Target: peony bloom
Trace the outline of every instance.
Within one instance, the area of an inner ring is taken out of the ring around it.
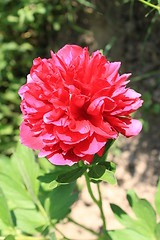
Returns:
[[[34,60],[30,73],[27,77],[27,83],[20,88],[19,93],[22,99],[21,108],[23,115],[23,121],[20,128],[20,132],[21,142],[28,147],[39,150],[39,156],[42,157],[46,156],[51,163],[59,165],[71,165],[81,160],[91,163],[96,152],[100,157],[103,153],[106,142],[110,139],[116,139],[119,133],[129,137],[136,136],[140,132],[142,127],[139,121],[131,118],[130,114],[136,111],[142,104],[142,100],[140,100],[140,94],[131,89],[126,87],[130,74],[119,75],[118,71],[120,67],[120,62],[110,62],[105,59],[99,51],[94,52],[90,58],[87,47],[83,49],[75,45],[66,45],[56,53],[51,52],[52,58],[46,59],[38,58]]]

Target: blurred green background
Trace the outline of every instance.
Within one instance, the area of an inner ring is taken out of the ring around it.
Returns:
[[[153,119],[158,118],[160,111],[160,33],[160,16],[158,10],[138,1],[130,0],[87,0],[1,0],[0,3],[0,103],[0,152],[9,156],[14,150],[15,145],[19,138],[19,126],[22,120],[20,109],[20,99],[18,95],[18,90],[26,81],[26,77],[30,70],[33,59],[39,56],[42,58],[50,57],[50,50],[56,51],[66,44],[76,44],[89,47],[90,52],[98,49],[102,49],[104,54],[109,61],[122,61],[121,72],[133,72],[131,86],[143,94],[144,103],[139,116],[143,119],[144,130],[149,132],[150,124],[150,117],[153,124]],[[159,0],[157,0],[151,2],[157,6]]]

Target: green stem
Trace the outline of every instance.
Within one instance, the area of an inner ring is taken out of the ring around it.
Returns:
[[[106,231],[106,224],[105,217],[103,212],[102,203],[102,199],[100,189],[99,184],[97,183],[99,198],[99,200],[96,199],[93,194],[91,187],[89,178],[87,174],[87,172],[85,172],[84,175],[85,177],[88,190],[89,193],[92,199],[98,207],[100,211],[101,216],[103,223],[103,230]]]
[[[160,11],[160,6],[155,5],[151,3],[144,0],[138,0],[144,4],[149,6],[159,11]]]
[[[91,229],[79,223],[72,219],[73,218],[68,217],[68,221],[73,223],[78,226],[88,231],[94,235],[98,236],[100,235]]]
[[[91,187],[89,178],[87,174],[87,172],[85,172],[84,175],[85,177],[88,190],[89,193],[92,199],[95,203],[97,205],[98,205],[99,208],[99,203],[97,199],[94,197]]]
[[[62,237],[66,240],[71,240],[65,236],[55,225],[54,228],[54,229],[61,234]]]
[[[36,197],[35,202],[39,209],[42,214],[46,220],[48,225],[50,225],[50,221],[47,214],[45,210],[41,204],[41,203]]]
[[[101,215],[101,216],[103,223],[103,229],[105,232],[106,228],[106,222],[103,210],[102,202],[102,198],[101,194],[100,187],[99,183],[97,183],[98,192],[99,196],[99,207]]]

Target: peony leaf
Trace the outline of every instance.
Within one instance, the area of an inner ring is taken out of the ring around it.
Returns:
[[[49,198],[46,199],[47,203],[45,205],[47,209],[45,210],[48,211],[48,214],[52,220],[56,220],[57,223],[60,219],[62,219],[70,212],[70,208],[73,203],[77,200],[78,196],[77,192],[73,192],[75,188],[75,183],[71,183],[73,184],[68,184],[59,186],[53,189],[49,194]]]
[[[155,232],[155,233],[157,240],[159,240],[160,238],[160,222],[159,222],[156,227]]]
[[[160,216],[160,178],[159,180],[156,193],[155,196],[155,202],[156,210],[159,216]]]
[[[38,176],[38,178],[37,179],[43,183],[49,183],[57,179],[58,175],[62,173],[61,169],[60,171],[47,173],[46,174],[42,176]]]
[[[152,238],[154,234],[149,231],[148,232],[148,227],[144,224],[145,223],[139,220],[133,219],[125,212],[119,207],[117,205],[113,204],[111,204],[111,208],[117,220],[124,226],[128,229],[134,230],[135,231],[143,236],[147,237],[147,239],[152,239]]]
[[[131,229],[119,229],[121,230],[112,231],[108,231],[108,233],[112,240],[151,240],[151,238],[147,237],[144,236]]]
[[[104,174],[100,177],[100,180],[102,180],[111,184],[112,185],[116,185],[117,183],[116,177],[115,176],[112,171],[110,171],[106,169]]]
[[[153,233],[155,231],[156,223],[156,215],[154,210],[150,203],[147,200],[143,199],[139,199],[135,192],[133,190],[129,190],[127,194],[127,198],[129,203],[137,218],[138,219],[142,222],[145,227],[145,228],[148,232]]]
[[[12,228],[13,224],[10,212],[8,206],[7,201],[1,188],[0,189],[0,218],[3,222],[3,223],[9,227],[10,225]]]
[[[117,181],[115,177],[113,172],[108,170],[108,168],[107,170],[105,164],[99,164],[97,165],[92,167],[88,173],[88,175],[91,179],[98,180],[102,180],[111,184],[112,185],[116,185],[117,183]],[[108,164],[107,165],[108,167]]]
[[[112,210],[117,220],[124,226],[129,228],[133,228],[134,225],[136,225],[136,220],[134,220],[124,211],[118,206],[114,204],[110,204]]]
[[[101,165],[98,165],[94,166],[89,170],[88,175],[89,177],[95,179],[99,180],[102,175],[104,174],[106,169],[105,166]]]
[[[21,208],[34,209],[35,207],[34,203],[33,203],[31,198],[29,194],[22,183],[17,181],[11,177],[3,173],[0,173],[0,186],[2,189],[8,201],[9,208],[12,209],[16,208],[17,206]],[[16,179],[16,176],[15,177]]]
[[[15,164],[18,168],[21,175],[21,177],[31,196],[39,194],[38,193],[39,185],[39,181],[37,181],[38,171],[39,173],[39,167],[35,160],[35,158],[32,150],[19,143],[18,143],[17,147],[16,152],[13,156],[13,160]]]
[[[102,162],[101,164],[101,161],[98,165],[106,166],[105,167],[106,169],[113,172],[114,174],[116,171],[116,165],[112,162]]]
[[[49,171],[54,170],[54,165],[50,163],[52,162],[48,161],[48,159],[44,157],[45,158],[40,157],[42,158],[38,158],[38,161],[39,165],[44,172],[48,172]]]
[[[56,236],[54,232],[53,232],[49,234],[49,240],[57,240]]]
[[[50,182],[49,187],[50,190],[56,188],[58,186],[58,182],[54,180],[55,181]]]
[[[155,239],[155,234],[156,222],[155,213],[153,209],[149,203],[143,199],[139,199],[133,190],[130,190],[127,195],[127,196],[129,203],[133,210],[137,218],[138,219],[134,219],[132,218],[125,212],[119,207],[117,205],[111,204],[112,212],[113,210],[114,214],[118,221],[128,229],[134,230],[135,231],[148,239]]]
[[[0,158],[0,174],[2,174],[2,173],[6,175],[6,174],[12,178],[19,183],[21,180],[21,176],[17,168],[17,165],[13,162],[12,157],[10,158],[3,155],[1,155]]]
[[[45,183],[49,183],[57,179],[59,175],[66,174],[72,170],[77,168],[78,166],[79,165],[75,164],[71,167],[66,165],[67,166],[54,166],[54,169],[50,172],[40,176],[39,175],[37,179],[41,182]]]
[[[4,240],[15,240],[15,239],[13,235],[10,235],[6,236]]]
[[[73,182],[78,179],[78,178],[82,176],[82,174],[86,171],[87,167],[88,166],[82,166],[84,167],[79,167],[75,169],[74,169],[69,172],[59,175],[56,181],[60,183],[69,183]]]
[[[42,215],[42,214],[35,209],[34,210],[24,209],[15,209],[14,211],[16,218],[17,227],[23,231],[24,232],[28,234],[34,234],[43,228],[46,224],[46,220]]]

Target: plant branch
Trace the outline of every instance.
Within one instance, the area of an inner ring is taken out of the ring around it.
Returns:
[[[140,2],[153,8],[159,11],[160,11],[160,6],[156,5],[153,4],[144,0],[139,0]]]
[[[89,193],[92,199],[95,203],[95,204],[99,206],[99,204],[98,200],[94,197],[91,187],[89,178],[87,174],[87,172],[85,172],[84,175],[85,177],[88,190]]]
[[[102,203],[102,199],[100,190],[99,183],[97,183],[98,192],[99,196],[99,200],[96,199],[93,194],[91,187],[89,178],[87,174],[87,172],[85,172],[84,175],[85,177],[88,190],[89,193],[91,197],[94,202],[98,207],[100,211],[101,216],[103,223],[103,229],[105,232],[106,228],[106,224],[105,217],[103,212]]]
[[[71,240],[65,236],[55,225],[54,228],[54,229],[61,234],[62,237],[66,239],[64,240]]]
[[[73,223],[78,226],[90,232],[94,235],[98,236],[100,235],[93,230],[79,223],[72,219],[73,218],[68,217],[68,221]]]
[[[102,202],[102,198],[101,194],[100,187],[99,183],[97,183],[98,192],[99,196],[99,207],[101,215],[101,216],[103,223],[103,229],[105,232],[106,228],[106,222],[103,210]]]

